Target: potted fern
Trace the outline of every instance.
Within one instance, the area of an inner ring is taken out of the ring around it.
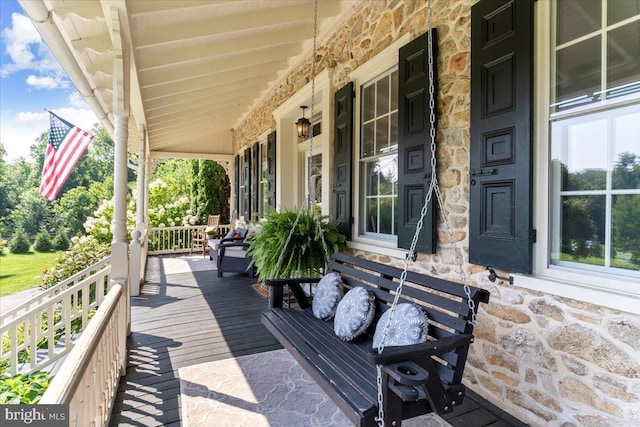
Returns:
[[[303,210],[289,241],[285,249],[285,244],[298,214],[297,210],[289,209],[278,212],[272,209],[266,216],[266,220],[262,222],[258,232],[254,235],[247,254],[252,257],[252,265],[256,266],[259,277],[263,280],[279,278],[304,277],[318,277],[324,272],[327,257],[342,249],[347,238],[337,230],[337,224],[329,221],[328,217],[321,217],[308,210]],[[327,254],[322,243],[324,237]],[[282,261],[277,263],[282,251]],[[319,232],[319,222],[323,232]]]

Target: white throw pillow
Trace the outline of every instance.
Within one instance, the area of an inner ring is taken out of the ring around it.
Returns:
[[[337,336],[346,341],[350,341],[359,335],[365,332],[372,322],[375,314],[374,295],[366,289],[362,287],[356,287],[347,292],[339,303],[336,311],[334,323],[334,331]]]

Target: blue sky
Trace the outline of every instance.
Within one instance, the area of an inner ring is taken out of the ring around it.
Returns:
[[[0,0],[0,140],[8,154],[4,159],[10,162],[20,157],[29,158],[30,146],[49,126],[48,114],[43,109],[47,108],[77,126],[89,131],[98,120],[79,94],[43,41],[41,37],[16,0]]]

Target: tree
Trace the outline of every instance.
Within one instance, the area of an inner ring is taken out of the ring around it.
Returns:
[[[228,202],[230,191],[230,183],[227,175],[223,167],[216,162],[208,160],[193,160],[192,166],[192,170],[194,174],[194,182],[192,196],[192,211],[197,218],[199,223],[206,223],[208,215],[220,214],[222,223],[229,222],[229,206]]]
[[[3,145],[0,141],[0,224],[2,224],[2,220],[9,212],[12,207],[9,201],[8,194],[8,186],[7,167],[5,163],[6,150],[5,150]]]
[[[70,241],[63,227],[60,227],[52,243],[53,243],[54,249],[58,251],[65,251],[69,249],[70,245]]]
[[[20,226],[14,231],[12,240],[9,243],[9,249],[11,253],[17,254],[21,254],[28,253],[30,249],[30,242],[24,230]]]
[[[41,196],[38,189],[33,187],[26,190],[22,196],[20,202],[10,215],[13,224],[22,226],[27,233],[34,236],[43,226],[48,229],[56,229],[58,224],[54,214],[53,203]]]
[[[110,200],[113,196],[113,178],[109,177],[103,182],[94,182],[87,188],[81,186],[69,190],[59,199],[55,205],[56,214],[71,235],[82,235],[85,231],[84,224],[88,217],[92,215],[98,208],[103,200]]]
[[[53,245],[49,234],[43,226],[36,236],[34,244],[34,249],[38,252],[49,252],[53,249]]]

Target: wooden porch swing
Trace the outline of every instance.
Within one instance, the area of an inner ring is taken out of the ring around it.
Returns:
[[[373,348],[373,333],[370,329],[351,341],[344,341],[334,333],[334,323],[316,318],[300,285],[319,282],[319,278],[273,279],[265,282],[270,288],[270,307],[263,313],[262,322],[356,426],[401,426],[401,420],[432,412],[440,414],[448,413],[462,403],[465,391],[462,379],[468,351],[473,339],[473,328],[477,325],[476,316],[479,304],[489,302],[489,293],[485,290],[469,286],[463,269],[461,252],[455,243],[436,177],[435,140],[435,85],[432,43],[435,36],[435,29],[431,28],[431,4],[428,0],[428,34],[429,108],[431,156],[431,181],[403,269],[338,252],[327,260],[328,270],[340,274],[344,294],[357,287],[365,288],[374,298],[375,314],[374,325],[387,310],[391,310],[384,326],[381,347]],[[418,237],[431,200],[435,193],[455,254],[463,286],[457,283],[409,271],[409,264],[415,260]],[[428,339],[425,343],[403,346],[384,346],[396,308],[399,303],[409,303],[420,308],[428,317]],[[299,303],[299,307],[285,308],[283,302],[287,285]],[[315,37],[314,33],[313,67],[315,71]],[[314,19],[317,23],[317,0]]]

